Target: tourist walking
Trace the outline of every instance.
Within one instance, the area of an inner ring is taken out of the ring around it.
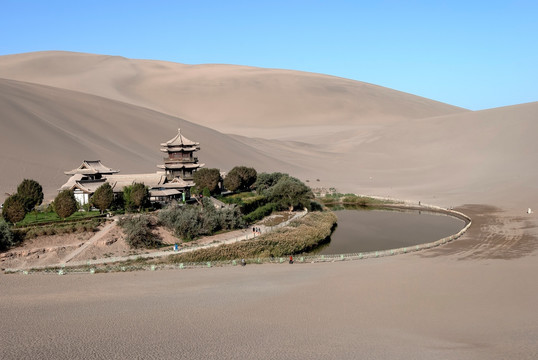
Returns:
[[[293,264],[293,258],[290,254],[289,260],[289,264]]]

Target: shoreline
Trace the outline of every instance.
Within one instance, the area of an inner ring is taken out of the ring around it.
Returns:
[[[166,251],[127,256],[119,260],[114,258],[75,262],[71,264],[55,264],[36,268],[14,269],[5,269],[4,274],[13,274],[20,273],[27,274],[37,272],[53,272],[63,275],[69,273],[74,273],[119,272],[176,269],[180,270],[188,268],[237,266],[239,263],[238,259],[175,264],[171,263],[165,264],[145,264],[133,265],[129,263],[176,255],[181,253]],[[365,252],[325,255],[302,255],[296,256],[296,263],[306,263],[327,262],[361,260],[406,254],[434,248],[451,242],[461,237],[472,226],[472,219],[464,213],[451,209],[447,209],[428,204],[414,205],[401,201],[400,203],[392,204],[378,204],[370,205],[366,207],[411,210],[420,210],[452,216],[465,221],[466,225],[458,233],[427,243],[405,247]],[[253,264],[282,263],[287,262],[284,257],[273,258],[269,257],[246,258],[247,263]],[[182,249],[189,252],[209,247],[214,247],[239,241],[235,236],[235,241],[225,240],[221,242],[195,248]],[[248,234],[244,239],[248,239]]]

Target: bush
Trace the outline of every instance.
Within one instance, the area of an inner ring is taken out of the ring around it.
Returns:
[[[69,190],[64,190],[59,193],[56,197],[54,201],[54,209],[56,213],[60,218],[64,219],[68,217],[74,213],[77,209],[77,202],[74,196],[73,191]]]
[[[202,202],[203,207],[197,205],[175,206],[170,206],[159,212],[159,220],[168,228],[174,231],[175,235],[186,241],[190,241],[202,235],[210,235],[220,230],[228,230],[242,227],[244,223],[241,217],[240,211],[236,208],[216,209],[208,198],[203,198]]]
[[[278,209],[278,205],[273,203],[269,203],[267,204],[262,206],[251,212],[243,217],[244,221],[249,224],[262,219],[266,216],[270,215],[272,212]]]
[[[14,239],[13,233],[11,231],[8,224],[2,219],[0,219],[0,252],[9,248],[13,245]]]
[[[152,233],[150,217],[146,215],[137,215],[122,218],[119,223],[123,230],[126,236],[126,241],[132,248],[154,248],[160,245],[161,241],[156,235]]]

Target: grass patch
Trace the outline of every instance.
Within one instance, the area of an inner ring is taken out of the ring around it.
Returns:
[[[318,197],[317,200],[321,201],[324,205],[334,205],[338,204],[345,205],[355,205],[363,207],[377,206],[381,206],[385,205],[396,204],[400,202],[390,200],[377,198],[364,196],[360,196],[355,194],[349,193],[345,194],[337,193],[332,194],[328,194],[322,197]]]
[[[16,225],[17,228],[26,227],[36,225],[43,225],[52,223],[67,222],[71,222],[101,216],[100,211],[92,211],[90,212],[76,212],[70,216],[65,219],[61,219],[55,212],[34,212],[26,214],[25,218]]]

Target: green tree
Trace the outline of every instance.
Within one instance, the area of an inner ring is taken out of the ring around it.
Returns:
[[[25,209],[27,213],[32,211],[34,208],[42,203],[44,198],[42,186],[34,180],[30,179],[24,179],[19,185],[16,192],[20,195],[24,202]]]
[[[236,166],[229,172],[224,180],[224,187],[230,191],[243,190],[248,190],[256,182],[257,176],[257,171],[253,168],[242,166]]]
[[[111,206],[114,200],[114,194],[112,188],[108,182],[106,182],[98,188],[96,190],[91,198],[92,204],[97,207],[100,211],[102,213]]]
[[[203,168],[196,171],[193,178],[194,182],[199,190],[202,190],[207,187],[211,194],[217,194],[219,191],[219,183],[221,179],[220,170],[215,168]]]
[[[8,197],[3,204],[2,215],[6,220],[14,224],[24,219],[27,213],[25,205],[25,199],[17,193]]]
[[[0,218],[0,251],[6,250],[6,249],[10,248],[13,244],[13,234],[10,229],[8,224],[3,220],[5,219]]]
[[[257,179],[253,186],[260,195],[270,188],[277,184],[278,181],[283,177],[288,175],[283,173],[277,172],[272,173],[262,173],[257,175]]]
[[[149,198],[149,191],[148,187],[141,183],[136,183],[132,185],[130,196],[130,199],[135,207],[140,211],[144,208],[148,208],[150,203]]]
[[[310,208],[310,203],[314,196],[310,188],[296,178],[289,176],[283,176],[273,187],[268,190],[269,197],[272,202],[276,203],[283,208],[288,208],[291,210],[299,208]]]
[[[70,190],[64,190],[59,193],[56,197],[54,201],[54,209],[56,213],[59,217],[64,219],[68,217],[77,211],[77,202],[74,196],[74,192]]]

